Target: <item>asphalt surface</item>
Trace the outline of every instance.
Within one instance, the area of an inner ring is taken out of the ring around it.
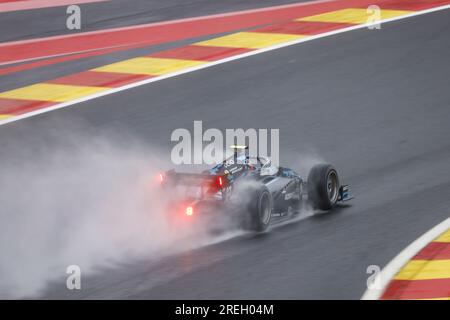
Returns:
[[[65,34],[69,34],[110,28],[178,19],[243,10],[253,9],[285,4],[304,2],[308,0],[233,0],[221,1],[199,0],[111,0],[104,2],[79,4],[81,11],[81,20],[82,26],[81,30],[67,30],[66,25],[67,16],[66,6],[0,13],[0,42],[12,41]],[[19,23],[20,28],[16,28]]]
[[[67,291],[64,280],[56,281],[46,291],[43,298],[225,299],[360,299],[366,287],[368,265],[384,266],[398,253],[423,233],[449,216],[450,198],[450,124],[449,102],[450,11],[446,10],[383,25],[381,30],[358,30],[265,53],[111,95],[0,127],[0,161],[6,161],[8,148],[41,149],[34,143],[50,129],[61,138],[76,136],[76,127],[58,125],[83,120],[83,130],[95,135],[100,129],[131,136],[163,148],[169,157],[171,132],[176,128],[192,128],[194,120],[204,120],[204,127],[225,128],[280,128],[281,162],[294,166],[304,157],[316,154],[335,165],[356,196],[351,205],[326,215],[317,215],[289,224],[277,227],[262,235],[245,235],[166,258],[156,263],[148,261],[128,261],[121,267],[89,277],[81,291]]]

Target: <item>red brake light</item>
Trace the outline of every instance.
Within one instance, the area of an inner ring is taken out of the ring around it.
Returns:
[[[188,206],[186,209],[186,215],[188,216],[192,216],[193,214],[193,208],[192,206]]]
[[[219,176],[218,180],[218,184],[221,189],[223,186],[223,180],[221,176]]]

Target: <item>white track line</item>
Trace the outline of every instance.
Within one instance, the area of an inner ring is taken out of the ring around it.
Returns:
[[[291,41],[261,49],[256,50],[216,61],[203,64],[164,75],[144,80],[119,87],[103,91],[92,95],[58,104],[21,115],[17,116],[13,116],[0,121],[0,125],[4,125],[13,122],[34,116],[73,105],[115,93],[147,84],[185,74],[225,63],[270,51],[326,37],[342,33],[365,28],[376,25],[400,20],[434,12],[449,9],[450,5],[446,5],[425,10],[415,12],[401,16],[382,20],[378,22],[362,24],[332,31]]]
[[[185,22],[189,22],[227,17],[231,16],[249,14],[270,11],[289,8],[299,7],[316,4],[331,2],[336,0],[315,0],[313,1],[275,6],[255,9],[251,9],[210,15],[178,19],[144,24],[113,28],[101,30],[82,32],[74,34],[62,35],[33,39],[22,40],[0,43],[0,47],[6,46],[40,42],[45,40],[68,39],[70,42],[70,38],[88,35],[105,34],[120,31],[139,29],[150,27],[160,26],[173,24],[177,24]]]
[[[450,229],[450,218],[448,218],[424,234],[412,243],[386,265],[384,269],[377,276],[374,283],[380,283],[380,289],[367,289],[361,299],[364,300],[377,300],[381,297],[392,278],[399,272],[401,268],[423,248],[441,234]]]

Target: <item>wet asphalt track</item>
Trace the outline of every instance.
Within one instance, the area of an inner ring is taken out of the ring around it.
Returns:
[[[64,280],[51,286],[45,294],[47,298],[219,299],[359,299],[366,288],[366,267],[373,264],[383,266],[407,245],[450,214],[450,76],[450,10],[383,25],[380,31],[358,30],[266,53],[93,100],[71,107],[0,127],[1,157],[5,157],[11,140],[28,148],[33,140],[28,138],[30,131],[36,137],[42,134],[43,128],[54,127],[61,136],[72,134],[69,129],[56,124],[76,118],[85,121],[92,131],[103,129],[126,133],[170,150],[170,134],[174,128],[192,128],[193,120],[203,120],[206,127],[229,128],[280,128],[281,160],[293,165],[297,156],[315,153],[336,165],[356,197],[349,207],[279,227],[259,236],[246,235],[166,259],[155,265],[145,261],[130,263],[122,268],[90,278],[79,293],[65,290]]]

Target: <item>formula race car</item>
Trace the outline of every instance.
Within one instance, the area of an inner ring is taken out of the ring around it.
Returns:
[[[290,217],[300,212],[304,204],[309,204],[312,208],[322,210],[330,210],[338,203],[352,199],[347,185],[341,185],[337,170],[330,164],[317,164],[310,171],[306,181],[301,176],[291,169],[277,166],[268,157],[249,157],[247,146],[232,146],[233,155],[209,170],[199,173],[183,173],[170,170],[160,175],[161,186],[166,194],[170,196],[169,210],[191,218],[198,216],[211,215],[219,217],[225,215],[232,218],[241,227],[251,231],[260,232],[266,230],[274,217]]]

